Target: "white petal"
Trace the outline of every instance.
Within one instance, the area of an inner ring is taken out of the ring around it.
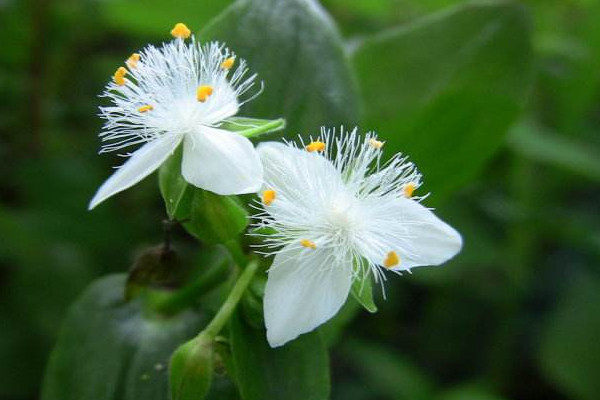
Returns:
[[[154,171],[169,157],[179,144],[181,140],[181,136],[177,135],[165,135],[145,144],[133,153],[131,157],[107,180],[103,184],[90,202],[89,207],[90,210],[108,198],[136,184],[149,175]]]
[[[237,99],[237,95],[227,80],[223,78],[213,83],[213,93],[205,103],[197,103],[197,107],[201,107],[202,120],[207,125],[215,124],[227,118],[236,115],[239,109],[239,104]]]
[[[232,132],[209,127],[202,127],[195,132],[186,135],[184,141],[182,168],[182,175],[189,183],[200,188],[222,195],[227,195],[257,192],[261,186],[263,175],[263,169],[258,154],[249,139]]]
[[[393,270],[408,270],[413,267],[431,265],[439,265],[456,255],[462,247],[462,239],[459,233],[447,224],[435,216],[430,210],[413,200],[402,198],[377,197],[365,199],[365,208],[369,215],[365,220],[368,227],[356,242],[363,256],[373,263],[382,265],[389,251],[395,251],[399,257],[400,262]]]
[[[273,347],[279,347],[302,334],[311,331],[334,316],[346,301],[352,283],[352,262],[348,255],[337,256],[330,249],[308,249],[300,246],[290,245],[282,249],[281,253],[277,254],[270,270],[264,296],[264,311],[268,342]]]
[[[345,187],[339,172],[330,161],[320,154],[307,152],[307,151],[273,142],[266,142],[259,145],[257,149],[264,165],[264,188],[274,190],[277,196],[274,202],[267,208],[267,212],[278,219],[289,221],[294,220],[309,226],[326,217],[322,214],[337,204],[348,204],[348,192]]]

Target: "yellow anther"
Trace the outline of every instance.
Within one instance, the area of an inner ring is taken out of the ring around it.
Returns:
[[[127,59],[126,64],[129,68],[136,68],[138,63],[140,59],[140,54],[136,53],[134,53]]]
[[[410,198],[411,198],[413,194],[416,189],[416,184],[412,182],[408,182],[404,187],[403,190],[405,197]]]
[[[185,24],[181,23],[177,23],[174,27],[170,32],[173,37],[178,38],[186,39],[190,37],[191,35],[191,31]]]
[[[143,113],[153,110],[155,108],[151,105],[145,105],[138,108],[138,112]]]
[[[276,198],[276,193],[274,190],[270,189],[269,190],[265,190],[262,195],[262,201],[264,205],[269,206]]]
[[[228,70],[232,68],[235,62],[235,58],[234,57],[230,57],[226,59],[221,63],[221,68],[226,69]]]
[[[323,152],[325,150],[326,146],[325,142],[319,141],[314,141],[312,142],[311,142],[305,147],[306,151],[311,152],[315,152],[315,151],[319,152]]]
[[[387,268],[391,268],[399,264],[401,262],[400,261],[399,257],[395,251],[390,251],[387,255],[384,261],[384,266]]]
[[[202,85],[198,87],[197,92],[197,100],[204,103],[213,92],[213,87],[209,85]]]
[[[376,149],[380,149],[383,147],[384,143],[383,141],[380,141],[374,138],[370,138],[369,141],[369,145],[374,148]]]
[[[114,74],[113,77],[115,83],[120,86],[125,85],[126,81],[125,76],[127,73],[127,69],[124,67],[119,67]]]
[[[302,239],[300,242],[300,243],[303,247],[312,249],[316,249],[316,244],[312,241],[308,239]]]

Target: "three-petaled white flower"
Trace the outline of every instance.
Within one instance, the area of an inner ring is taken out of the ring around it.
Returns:
[[[462,245],[461,235],[437,217],[419,202],[423,197],[413,197],[413,191],[421,185],[421,177],[414,165],[404,157],[396,155],[384,164],[380,164],[382,143],[371,133],[362,138],[355,131],[338,136],[323,130],[320,139],[300,148],[295,145],[269,142],[258,145],[258,151],[264,166],[264,183],[262,195],[262,211],[257,216],[257,227],[270,229],[273,233],[264,235],[265,254],[276,254],[268,276],[264,300],[264,312],[268,341],[272,347],[280,346],[302,334],[310,331],[334,316],[345,302],[354,279],[363,278],[372,273],[377,282],[385,280],[384,270],[399,273],[420,266],[441,264],[459,252]]]
[[[118,68],[103,94],[114,103],[109,107],[101,107],[101,116],[107,120],[100,135],[104,143],[101,152],[118,151],[134,145],[142,144],[114,174],[100,187],[89,205],[90,210],[109,197],[134,185],[153,172],[183,143],[182,176],[192,185],[223,195],[249,193],[258,191],[262,181],[263,169],[257,153],[249,139],[238,134],[219,128],[223,121],[237,113],[242,103],[239,98],[255,84],[256,75],[248,76],[245,61],[237,61],[234,54],[217,42],[200,45],[192,36],[189,42],[184,41],[192,35],[184,24],[177,24],[171,32],[176,39],[157,48],[151,45],[127,59],[126,66]],[[234,64],[239,65],[232,71]]]

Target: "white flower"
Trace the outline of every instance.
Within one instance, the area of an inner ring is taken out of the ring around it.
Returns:
[[[239,98],[254,86],[256,75],[246,77],[248,71],[244,60],[238,61],[233,53],[217,42],[201,45],[192,37],[187,44],[184,40],[192,35],[184,24],[177,24],[171,32],[176,39],[158,48],[150,45],[138,53],[134,53],[115,73],[104,94],[114,105],[101,108],[101,116],[107,120],[100,135],[104,143],[101,152],[117,151],[136,145],[141,145],[127,160],[99,189],[89,205],[90,210],[109,197],[132,186],[153,172],[183,143],[182,176],[192,185],[223,195],[256,192],[260,187],[263,171],[259,157],[249,139],[238,134],[218,128],[225,119],[236,114],[243,103]]]
[[[265,171],[261,210],[256,227],[269,229],[273,234],[264,234],[265,253],[275,255],[268,277],[264,300],[264,310],[268,341],[272,347],[280,346],[302,334],[311,331],[334,316],[345,302],[354,279],[364,278],[372,273],[378,283],[385,280],[384,271],[399,273],[423,265],[438,265],[448,260],[460,251],[462,244],[461,235],[419,203],[423,197],[413,197],[413,193],[421,184],[421,176],[407,159],[397,155],[384,165],[379,165],[383,143],[370,133],[363,140],[355,131],[337,136],[323,130],[320,139],[300,148],[294,145],[271,142],[260,144],[258,149]]]

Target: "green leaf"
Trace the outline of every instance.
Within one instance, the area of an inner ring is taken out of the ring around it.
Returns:
[[[92,284],[72,306],[64,322],[60,336],[47,365],[41,400],[140,400],[165,400],[168,396],[168,364],[171,354],[179,344],[193,337],[205,322],[198,314],[185,312],[169,318],[147,315],[139,301],[124,302],[123,298],[126,276],[120,274],[106,277]]]
[[[171,359],[170,366],[170,374],[171,400],[200,400],[205,398],[211,385],[213,372],[214,357],[213,338],[204,335],[200,335],[179,347],[174,353]]]
[[[243,232],[249,222],[248,213],[235,196],[222,196],[206,191],[199,189],[194,189],[193,199],[191,205],[191,210],[190,221],[183,225],[192,235],[208,243],[224,243],[236,237]]]
[[[471,385],[466,385],[458,387],[445,391],[437,396],[436,399],[441,400],[506,400],[506,399],[495,394],[487,389],[476,384]]]
[[[264,79],[264,92],[254,100],[245,105],[244,114],[266,118],[285,118],[293,136],[308,131],[314,132],[322,125],[353,123],[358,120],[359,113],[355,83],[343,49],[342,42],[336,27],[330,18],[315,0],[238,0],[208,26],[201,36],[207,39],[215,39],[223,41],[233,50],[248,61],[250,70],[259,73],[259,78]]]
[[[222,129],[238,133],[238,134],[249,138],[275,132],[281,130],[285,127],[285,119],[268,120],[251,118],[241,117],[230,117],[222,122],[218,128]]]
[[[361,305],[368,311],[371,313],[377,312],[377,307],[374,301],[373,296],[373,292],[372,277],[370,273],[368,274],[364,274],[365,276],[360,279],[355,279],[352,285],[351,292],[353,296],[358,302]]]
[[[424,174],[427,189],[432,191],[436,200],[450,194],[474,177],[499,148],[509,127],[518,116],[526,99],[532,79],[532,60],[528,14],[523,6],[508,2],[484,2],[462,5],[424,18],[406,26],[368,38],[358,45],[353,55],[353,59],[361,86],[366,114],[364,126],[377,131],[386,142],[388,150],[401,151],[409,155]]]
[[[164,200],[167,213],[171,219],[186,219],[191,211],[191,204],[193,196],[193,188],[186,182],[181,173],[182,151],[182,145],[176,150],[159,169],[159,185],[162,196]]]
[[[349,360],[351,365],[361,374],[365,385],[370,388],[370,392],[382,398],[395,399],[428,400],[433,398],[434,384],[430,377],[405,357],[379,345],[375,345],[367,342],[353,340],[346,343],[342,349],[345,358]]]
[[[560,168],[596,181],[600,181],[600,148],[596,148],[592,143],[579,141],[570,137],[558,135],[547,130],[532,122],[527,122],[517,126],[511,133],[509,144],[514,151],[532,160]]]
[[[598,367],[600,363],[600,342],[597,337],[600,330],[600,280],[593,275],[585,274],[573,280],[560,300],[556,310],[549,319],[545,331],[542,336],[541,355],[540,360],[542,369],[549,379],[575,398],[588,400],[597,399],[600,392],[600,380],[598,380]]]
[[[267,343],[265,329],[254,329],[244,321],[239,314],[234,316],[231,323],[231,341],[236,380],[243,400],[324,400],[329,398],[330,385],[328,355],[322,340],[317,332],[306,334],[280,348],[273,349]]]

